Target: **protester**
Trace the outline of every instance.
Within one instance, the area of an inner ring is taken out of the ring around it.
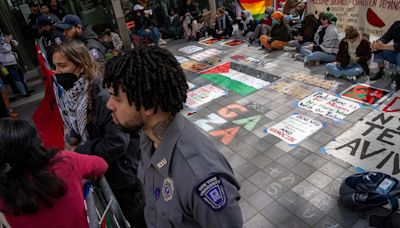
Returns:
[[[173,39],[177,39],[181,38],[182,34],[182,26],[180,20],[179,14],[178,14],[177,10],[173,9],[170,9],[169,15],[166,25],[167,23],[167,36],[173,38]]]
[[[228,162],[220,152],[213,146],[212,142],[187,119],[179,113],[186,101],[188,87],[185,75],[178,62],[168,50],[155,47],[145,47],[132,50],[125,55],[114,59],[107,64],[104,80],[104,84],[108,89],[111,96],[107,106],[113,113],[114,122],[127,131],[136,131],[141,129],[141,140],[142,158],[138,173],[139,177],[144,185],[146,203],[145,208],[146,222],[148,226],[179,227],[225,227],[234,228],[243,226],[242,216],[239,204],[239,185]]]
[[[63,35],[66,40],[76,39],[82,41],[86,46],[89,50],[92,57],[94,59],[101,64],[105,64],[104,56],[106,52],[106,48],[101,44],[96,33],[89,27],[84,25],[81,20],[78,16],[69,14],[62,19],[62,23],[57,26],[64,30]]]
[[[55,24],[58,24],[62,21],[54,14],[50,13],[49,6],[46,4],[42,4],[41,7],[41,11],[42,15],[48,16],[52,21],[54,21]]]
[[[295,11],[294,14],[289,15],[285,17],[285,18],[290,26],[291,28],[296,30],[300,28],[301,28],[301,22],[304,20],[306,12],[306,4],[302,2],[295,7]]]
[[[65,10],[58,1],[59,0],[50,0],[50,13],[55,15],[57,16],[59,20],[61,20],[67,15]]]
[[[30,30],[30,34],[32,34],[34,38],[35,37],[38,35],[38,32],[36,28],[35,27],[36,22],[37,18],[40,14],[39,4],[33,2],[29,2],[28,5],[30,9],[31,12],[28,17],[28,25]]]
[[[37,20],[37,22],[36,26],[42,39],[42,43],[43,43],[46,50],[47,56],[47,60],[49,61],[50,65],[54,65],[52,63],[52,55],[54,48],[61,45],[63,43],[64,39],[63,33],[56,26],[55,22],[48,16],[44,15],[40,15]]]
[[[107,169],[107,164],[102,158],[95,156],[89,156],[67,151],[49,150],[43,148],[37,130],[26,121],[1,119],[0,124],[0,210],[1,223],[6,223],[10,227],[22,227],[26,228],[43,227],[53,227],[64,228],[79,227],[84,228],[89,226],[85,209],[82,183],[84,179],[93,179],[101,177]]]
[[[355,27],[350,26],[345,29],[346,36],[340,41],[339,47],[339,51],[336,57],[336,63],[329,63],[325,66],[328,72],[327,75],[331,75],[338,78],[340,77],[345,78],[353,82],[356,82],[358,77],[364,73],[368,75],[369,73],[369,69],[368,62],[371,57],[371,50],[369,41],[362,38],[362,37]]]
[[[228,38],[232,35],[233,30],[231,18],[229,16],[222,8],[219,8],[216,12],[216,16],[215,29],[210,31],[212,32],[211,33],[212,37],[217,38],[221,38],[223,37],[227,39]]]
[[[276,11],[271,15],[273,27],[272,27],[270,36],[264,35],[260,37],[260,42],[262,46],[268,50],[279,49],[283,49],[284,46],[288,45],[288,41],[290,41],[290,30],[289,26],[285,22],[283,13]]]
[[[10,78],[14,84],[20,95],[24,97],[29,97],[30,93],[28,92],[28,88],[24,80],[23,74],[20,68],[19,68],[17,59],[16,55],[13,50],[13,46],[18,46],[18,41],[14,40],[12,35],[10,34],[9,34],[4,37],[0,37],[0,64],[8,69],[9,74]]]
[[[109,29],[106,29],[104,33],[104,34],[103,38],[104,42],[111,43],[113,48],[111,50],[122,51],[123,47],[123,43],[121,38],[120,37],[117,33],[113,32]]]
[[[315,34],[318,28],[318,23],[316,18],[314,15],[310,14],[305,17],[304,22],[302,22],[302,27],[299,29],[297,34],[293,37],[295,39],[288,42],[288,46],[289,48],[284,47],[285,50],[290,51],[295,51],[300,52],[300,48],[303,46],[307,46],[308,45],[313,44]]]
[[[323,13],[321,22],[322,24],[318,29],[314,37],[314,44],[310,44],[306,46],[301,47],[300,51],[302,55],[298,55],[297,59],[309,65],[314,65],[320,62],[331,62],[335,61],[339,46],[339,36],[335,26],[336,18],[330,11]]]
[[[199,27],[199,21],[202,17],[202,15],[198,7],[198,4],[196,3],[192,0],[185,0],[185,3],[182,9],[180,20],[182,23],[184,31],[184,35],[188,40],[189,41],[194,40],[196,39],[196,35],[200,28]]]
[[[117,125],[112,122],[111,112],[106,108],[106,104],[109,97],[107,91],[102,88],[101,83],[102,74],[99,66],[90,56],[89,52],[83,43],[75,40],[72,40],[65,43],[56,49],[53,55],[53,61],[55,65],[54,91],[56,96],[56,101],[64,123],[65,129],[65,133],[66,149],[75,151],[84,154],[98,155],[106,160],[109,166],[106,176],[112,190],[117,199],[126,218],[130,224],[136,227],[144,227],[144,221],[142,195],[142,188],[140,182],[137,178],[137,168],[140,155],[138,134],[134,134],[130,135],[122,132]]]
[[[142,37],[150,37],[152,40],[155,46],[167,44],[166,43],[165,41],[161,39],[161,33],[160,33],[158,28],[152,25],[149,15],[144,12],[144,7],[138,4],[136,4],[133,8],[134,12],[134,16],[135,28],[137,34]]]
[[[374,61],[378,63],[379,71],[369,79],[374,80],[381,78],[385,74],[384,69],[384,60],[388,61],[391,64],[395,65],[397,68],[397,74],[400,79],[400,21],[395,21],[391,26],[388,31],[386,31],[384,35],[377,40],[372,43],[372,49],[374,52]],[[389,44],[392,40],[394,43]]]
[[[250,12],[246,10],[243,10],[241,13],[241,18],[238,24],[240,35],[245,36],[250,32],[254,32],[255,29],[257,25],[252,16]]]
[[[272,20],[271,16],[274,11],[273,7],[267,7],[266,9],[264,18],[260,20],[260,23],[258,24],[253,32],[249,32],[247,36],[248,38],[249,44],[251,45],[255,44],[259,42],[259,38],[263,35],[269,35],[272,28]]]

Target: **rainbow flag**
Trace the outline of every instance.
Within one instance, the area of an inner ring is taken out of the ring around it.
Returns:
[[[255,20],[259,20],[263,18],[265,13],[266,7],[272,6],[273,4],[272,0],[238,0],[240,5],[242,9],[247,10],[250,12]]]

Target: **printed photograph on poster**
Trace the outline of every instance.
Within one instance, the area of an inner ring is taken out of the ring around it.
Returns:
[[[294,85],[293,83],[289,83],[281,81],[280,82],[274,83],[268,87],[268,88],[280,93],[283,93],[294,97],[298,99],[302,99],[312,94],[312,91],[309,90],[299,85]]]
[[[386,95],[389,93],[387,90],[385,90],[373,87],[369,85],[363,84],[355,84],[350,87],[341,93],[341,96],[347,99],[362,103],[368,105],[372,105],[383,102],[387,97]]]
[[[184,70],[196,73],[206,69],[210,66],[207,64],[202,63],[195,61],[189,60],[191,61],[187,61],[181,64],[182,69],[184,69]]]
[[[301,114],[296,113],[290,116],[279,123],[268,129],[268,133],[273,135],[281,139],[289,144],[298,144],[302,141],[316,132],[323,127],[322,123],[321,123]]]
[[[188,46],[178,49],[180,50],[178,51],[188,54],[190,54],[203,50],[204,48],[192,45]]]
[[[400,162],[400,132],[398,128],[400,125],[400,113],[398,101],[399,97],[395,97],[386,105],[382,106],[384,110],[389,110],[389,112],[374,110],[358,122],[351,128],[324,147],[323,150],[337,158],[342,160],[350,164],[355,167],[359,167],[367,171],[378,171],[393,175],[397,178],[400,178],[400,170],[399,166]]]
[[[356,110],[360,108],[359,104],[342,98],[330,95],[326,93],[321,92],[317,92],[305,98],[298,103],[298,106],[305,109],[321,115],[334,120],[343,120],[349,115]]]
[[[220,41],[221,39],[210,37],[211,38],[204,39],[198,42],[198,43],[203,45],[210,46]]]
[[[333,80],[333,81],[322,79],[313,76],[300,73],[296,73],[291,76],[288,78],[297,81],[298,81],[315,86],[329,90],[333,89],[333,88],[337,87],[338,83],[337,82]]]
[[[232,55],[230,58],[236,61],[238,61],[246,59],[248,56],[244,55]]]
[[[188,57],[194,60],[199,61],[205,61],[209,58],[213,57],[222,53],[222,51],[216,49],[210,48],[212,49],[203,50],[205,51],[198,52],[189,56]]]
[[[215,99],[225,95],[226,93],[225,91],[217,87],[210,84],[198,88],[187,93],[187,100],[185,104],[185,105],[191,109],[195,109],[202,105],[207,103]]]
[[[174,56],[177,60],[179,63],[183,63],[188,61],[190,60],[186,58],[181,56]]]
[[[246,42],[243,40],[233,39],[235,40],[231,40],[221,43],[222,46],[233,47],[235,47],[244,43]]]

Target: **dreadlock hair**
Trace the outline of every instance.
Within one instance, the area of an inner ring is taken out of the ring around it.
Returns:
[[[107,63],[104,76],[103,85],[107,88],[113,87],[116,96],[120,87],[126,93],[130,106],[134,103],[137,110],[142,107],[146,110],[154,108],[154,113],[160,112],[168,112],[174,115],[183,109],[183,105],[186,101],[188,87],[185,75],[179,63],[175,58],[168,50],[157,47],[138,47],[119,57],[114,58]]]

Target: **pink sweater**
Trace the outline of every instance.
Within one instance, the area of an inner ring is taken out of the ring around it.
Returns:
[[[48,208],[42,207],[35,215],[25,215],[15,216],[7,214],[5,215],[8,222],[12,228],[17,228],[21,227],[26,228],[42,228],[46,227],[69,228],[88,228],[87,214],[84,205],[82,180],[97,177],[101,177],[106,171],[108,167],[107,163],[101,158],[97,156],[92,156],[80,154],[73,152],[62,151],[56,156],[63,159],[55,163],[51,168],[57,176],[63,180],[67,187],[66,193],[62,198],[55,202],[53,208]]]

